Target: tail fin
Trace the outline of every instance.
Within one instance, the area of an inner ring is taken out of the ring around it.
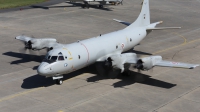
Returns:
[[[142,8],[140,13],[138,17],[135,22],[134,22],[129,26],[127,27],[138,27],[150,25],[150,15],[149,4],[149,0],[143,0],[142,4]]]

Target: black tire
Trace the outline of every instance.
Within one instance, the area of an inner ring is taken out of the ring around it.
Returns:
[[[83,8],[85,8],[85,5],[80,6]]]
[[[56,84],[61,85],[62,85],[63,82],[62,79],[57,79],[56,82]]]
[[[103,5],[99,5],[99,8],[103,8]]]

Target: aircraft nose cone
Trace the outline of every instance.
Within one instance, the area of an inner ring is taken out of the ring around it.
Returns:
[[[47,69],[51,67],[48,67],[49,63],[45,62],[42,62],[38,68],[37,69],[38,74],[44,76],[48,75],[49,70]]]

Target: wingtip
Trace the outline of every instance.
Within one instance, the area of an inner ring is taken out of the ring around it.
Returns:
[[[15,39],[16,39],[20,36],[16,36]]]
[[[191,67],[189,68],[192,69],[193,69],[199,66],[200,65],[195,65]]]
[[[160,21],[159,24],[162,24],[163,22],[164,21]]]
[[[121,21],[117,19],[113,19],[114,21],[121,22]]]

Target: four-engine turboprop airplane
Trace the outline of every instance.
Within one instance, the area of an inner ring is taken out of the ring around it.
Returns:
[[[53,80],[56,80],[57,84],[62,84],[63,75],[77,70],[87,66],[94,63],[97,63],[97,71],[101,74],[107,74],[109,71],[117,73],[121,73],[127,69],[123,64],[133,64],[135,69],[142,70],[147,70],[151,69],[155,66],[170,67],[175,67],[192,69],[200,65],[183,63],[178,62],[164,61],[161,56],[151,56],[142,58],[138,58],[135,53],[122,53],[131,49],[135,46],[139,44],[141,40],[145,38],[147,34],[153,30],[158,30],[174,28],[175,29],[181,27],[155,27],[162,22],[158,22],[150,24],[149,0],[144,0],[142,6],[141,12],[135,22],[131,24],[127,22],[115,20],[128,26],[121,30],[102,35],[88,39],[69,44],[63,44],[57,43],[56,39],[48,38],[37,39],[29,37],[23,36],[18,36],[15,38],[24,42],[25,42],[25,48],[32,50],[40,50],[46,48],[49,50],[45,58],[38,68],[37,70],[38,74],[44,76],[53,78]]]

